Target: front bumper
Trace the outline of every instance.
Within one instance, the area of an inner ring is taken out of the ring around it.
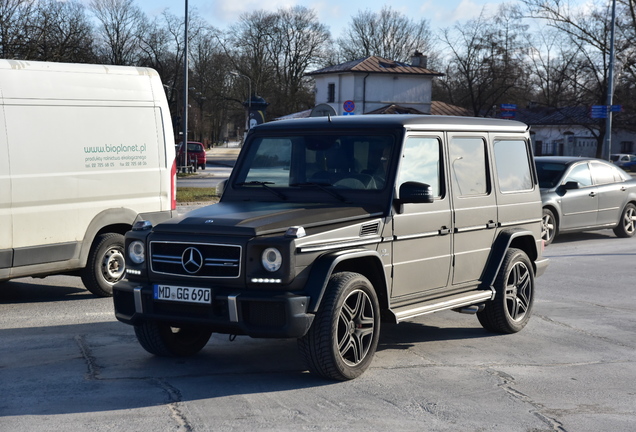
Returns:
[[[264,338],[296,338],[304,336],[313,322],[314,315],[306,312],[310,297],[288,293],[256,292],[233,292],[229,290],[213,289],[212,303],[208,305],[154,300],[152,286],[129,282],[125,280],[116,284],[113,289],[113,297],[116,317],[119,321],[132,325],[136,325],[145,320],[155,320],[169,323],[176,327],[183,325],[198,325],[210,328],[214,332]]]

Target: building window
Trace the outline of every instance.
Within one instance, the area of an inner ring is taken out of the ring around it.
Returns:
[[[328,86],[328,98],[327,102],[330,103],[336,102],[335,101],[335,83],[329,83]]]
[[[632,154],[634,151],[634,143],[631,141],[622,141],[620,144],[620,153]]]

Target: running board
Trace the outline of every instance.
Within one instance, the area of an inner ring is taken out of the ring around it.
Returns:
[[[490,290],[487,291],[481,290],[479,291],[472,291],[468,293],[462,293],[440,299],[435,299],[424,303],[420,303],[415,308],[411,305],[392,311],[395,317],[397,322],[418,316],[449,309],[455,309],[491,300],[494,298],[494,291]]]

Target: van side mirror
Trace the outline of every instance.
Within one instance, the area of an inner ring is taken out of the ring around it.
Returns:
[[[400,205],[408,203],[432,203],[434,200],[432,189],[430,185],[424,183],[414,182],[404,182],[399,189],[399,199],[396,200]]]

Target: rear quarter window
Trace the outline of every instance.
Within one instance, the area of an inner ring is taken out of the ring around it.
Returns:
[[[500,191],[504,193],[528,191],[533,189],[533,183],[529,152],[525,140],[519,139],[517,140],[495,140],[494,147],[496,170]]]

